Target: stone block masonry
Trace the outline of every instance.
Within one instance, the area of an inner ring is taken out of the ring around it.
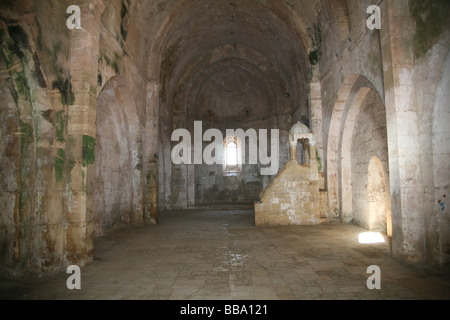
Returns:
[[[276,225],[316,225],[322,223],[320,211],[320,196],[318,166],[315,162],[308,165],[300,165],[293,161],[288,161],[285,166],[276,177],[261,194],[261,201],[255,204],[255,222],[256,226]]]

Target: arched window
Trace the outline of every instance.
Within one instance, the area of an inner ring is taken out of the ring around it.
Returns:
[[[236,176],[240,174],[242,166],[241,161],[240,143],[238,138],[234,136],[228,136],[224,141],[224,176]]]
[[[229,167],[233,166],[237,166],[238,162],[237,157],[237,146],[235,142],[229,142],[226,147],[226,166]]]
[[[310,163],[309,144],[309,140],[307,139],[298,139],[297,142],[296,152],[297,160],[298,164],[302,165],[306,165]]]
[[[301,165],[302,164],[304,164],[304,157],[303,159],[304,153],[303,142],[299,140],[297,140],[296,151],[297,163]]]

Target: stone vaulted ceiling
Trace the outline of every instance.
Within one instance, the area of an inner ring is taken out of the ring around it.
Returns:
[[[274,95],[296,93],[305,85],[308,72],[308,55],[312,46],[311,31],[316,23],[322,5],[320,1],[298,1],[219,0],[215,1],[203,0],[173,1],[138,1],[130,2],[130,19],[139,27],[146,42],[145,52],[148,52],[148,77],[159,79],[161,87],[161,99],[171,103],[174,94],[184,90],[184,99],[189,100],[191,87],[195,87],[196,78],[206,79],[226,66],[240,68],[257,81],[268,81],[277,91]],[[292,96],[293,101],[298,101],[300,97]]]

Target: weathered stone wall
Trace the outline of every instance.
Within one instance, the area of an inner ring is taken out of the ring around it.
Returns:
[[[435,117],[433,107],[439,75],[430,71],[438,69],[443,71],[443,62],[448,51],[449,31],[448,17],[450,5],[444,1],[409,1],[396,6],[388,7],[387,14],[389,21],[400,20],[403,24],[396,25],[392,24],[382,32],[382,42],[383,60],[390,61],[391,65],[385,64],[385,84],[389,145],[391,196],[393,227],[393,249],[394,255],[411,262],[430,263],[439,266],[445,266],[447,248],[440,243],[441,233],[437,236],[435,225],[436,218],[440,217],[444,229],[447,224],[438,209],[439,205],[432,195],[435,191],[437,181],[431,178],[430,169],[434,172],[440,167],[430,159],[435,158],[429,147],[433,136],[430,116]],[[436,242],[441,244],[437,250]],[[396,141],[397,145],[391,142]]]
[[[448,160],[450,156],[450,130],[448,124],[450,117],[450,110],[449,106],[450,96],[450,53],[447,53],[446,60],[441,72],[441,76],[436,93],[433,114],[433,141],[432,152],[433,156],[434,200],[431,195],[429,203],[432,214],[426,227],[426,233],[432,244],[433,252],[430,254],[431,258],[436,265],[441,265],[448,266],[450,258],[448,247],[450,249],[450,225],[448,201],[450,190],[449,182],[450,180],[450,163]]]
[[[23,6],[19,3],[2,3],[0,19],[0,47],[1,93],[2,126],[1,181],[1,256],[2,266],[17,276],[30,269],[51,270],[58,267],[63,260],[66,249],[64,203],[62,198],[65,193],[66,181],[70,164],[66,160],[65,130],[67,122],[67,107],[73,100],[68,63],[69,42],[64,16],[53,16],[51,2],[43,1],[40,5],[43,10],[35,14],[29,14],[37,11],[34,3],[27,3]],[[49,34],[45,30],[56,30],[56,34]],[[54,6],[59,9],[65,7],[62,3]]]
[[[448,81],[448,76],[450,33],[448,18],[449,5],[443,1],[437,1],[432,3],[428,1],[410,1],[409,7],[415,32],[412,37],[411,43],[414,66],[411,78],[414,85],[413,98],[415,102],[418,121],[419,156],[420,168],[422,172],[422,183],[423,196],[417,200],[421,203],[421,211],[423,215],[423,235],[428,249],[424,258],[436,265],[448,265],[449,257],[447,252],[450,247],[448,239],[449,229],[449,216],[445,203],[449,193],[448,188],[450,177],[448,163],[448,148],[449,144],[448,125],[448,93],[450,89]]]
[[[103,3],[98,1],[80,2],[82,30],[69,30],[66,25],[68,1],[29,1],[2,2],[1,27],[1,85],[2,139],[2,174],[0,240],[2,269],[19,276],[31,270],[52,271],[73,263],[82,265],[93,259],[94,216],[101,217],[102,210],[111,211],[115,204],[125,213],[113,219],[104,218],[104,223],[97,225],[97,234],[109,229],[114,219],[123,220],[121,226],[142,223],[145,209],[144,192],[146,181],[151,181],[149,171],[156,152],[151,150],[156,143],[143,146],[141,128],[147,124],[147,84],[141,70],[145,54],[137,27],[132,23],[116,23],[126,18],[126,1],[113,1],[103,16]],[[109,79],[122,75],[122,86],[129,88],[127,95],[113,91],[112,98],[123,112],[122,120],[116,121],[117,128],[102,136],[103,145],[111,148],[103,167],[108,173],[102,176],[107,182],[104,190],[114,190],[118,184],[127,191],[95,208],[95,166],[100,164],[95,161],[95,146],[101,148],[102,144],[96,144],[97,129],[109,127],[111,118],[110,105],[103,105],[96,127],[97,97]],[[127,166],[121,169],[121,179],[115,181],[113,172],[118,173],[113,158],[119,155],[129,158]],[[154,221],[157,213],[153,209]]]

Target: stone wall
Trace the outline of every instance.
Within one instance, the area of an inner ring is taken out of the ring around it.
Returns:
[[[68,201],[62,199],[67,195],[67,179],[70,174],[71,161],[66,157],[69,144],[66,144],[68,104],[73,103],[74,96],[70,81],[69,60],[70,44],[64,16],[52,16],[52,7],[49,2],[41,2],[42,10],[35,14],[26,15],[34,10],[33,4],[10,3],[6,2],[1,4],[0,15],[0,35],[1,111],[2,145],[0,173],[1,184],[0,189],[0,252],[1,270],[5,269],[15,275],[20,275],[31,269],[50,271],[57,269],[64,261],[66,252],[70,250],[70,240],[66,231],[70,223],[66,219],[65,210]],[[57,3],[53,10],[63,10],[64,4]],[[49,34],[44,30],[55,30],[55,34]]]
[[[289,160],[284,167],[271,183],[265,188],[261,195],[261,202],[255,202],[255,223],[258,226],[271,225],[312,225],[319,224],[324,221],[321,219],[319,185],[318,164],[302,165]]]
[[[126,19],[128,1],[110,1],[106,11],[102,1],[80,1],[82,30],[69,30],[66,25],[68,1],[7,1],[1,3],[0,26],[1,46],[0,50],[2,134],[1,179],[0,259],[2,271],[21,276],[32,270],[51,272],[70,264],[84,265],[93,259],[93,238],[116,225],[120,227],[143,223],[146,210],[149,212],[147,222],[156,222],[155,201],[144,202],[144,191],[148,180],[149,190],[157,191],[151,178],[156,174],[156,168],[152,164],[157,157],[158,128],[150,121],[158,117],[150,107],[147,111],[147,83],[142,71],[144,53],[139,29]],[[108,91],[108,82],[117,76],[121,76],[121,89]],[[101,162],[97,161],[95,148],[104,149],[103,158],[110,158]],[[141,128],[151,123],[151,128],[147,132],[152,139],[143,139]],[[97,111],[97,98],[102,92],[107,95],[99,98],[101,108]],[[127,192],[112,192],[119,185]],[[99,177],[105,183],[97,190]],[[119,108],[120,117],[112,116]],[[101,140],[96,144],[97,132]],[[111,212],[122,212],[116,217]],[[127,23],[116,23],[125,19]],[[112,101],[116,101],[115,105],[108,105]]]

